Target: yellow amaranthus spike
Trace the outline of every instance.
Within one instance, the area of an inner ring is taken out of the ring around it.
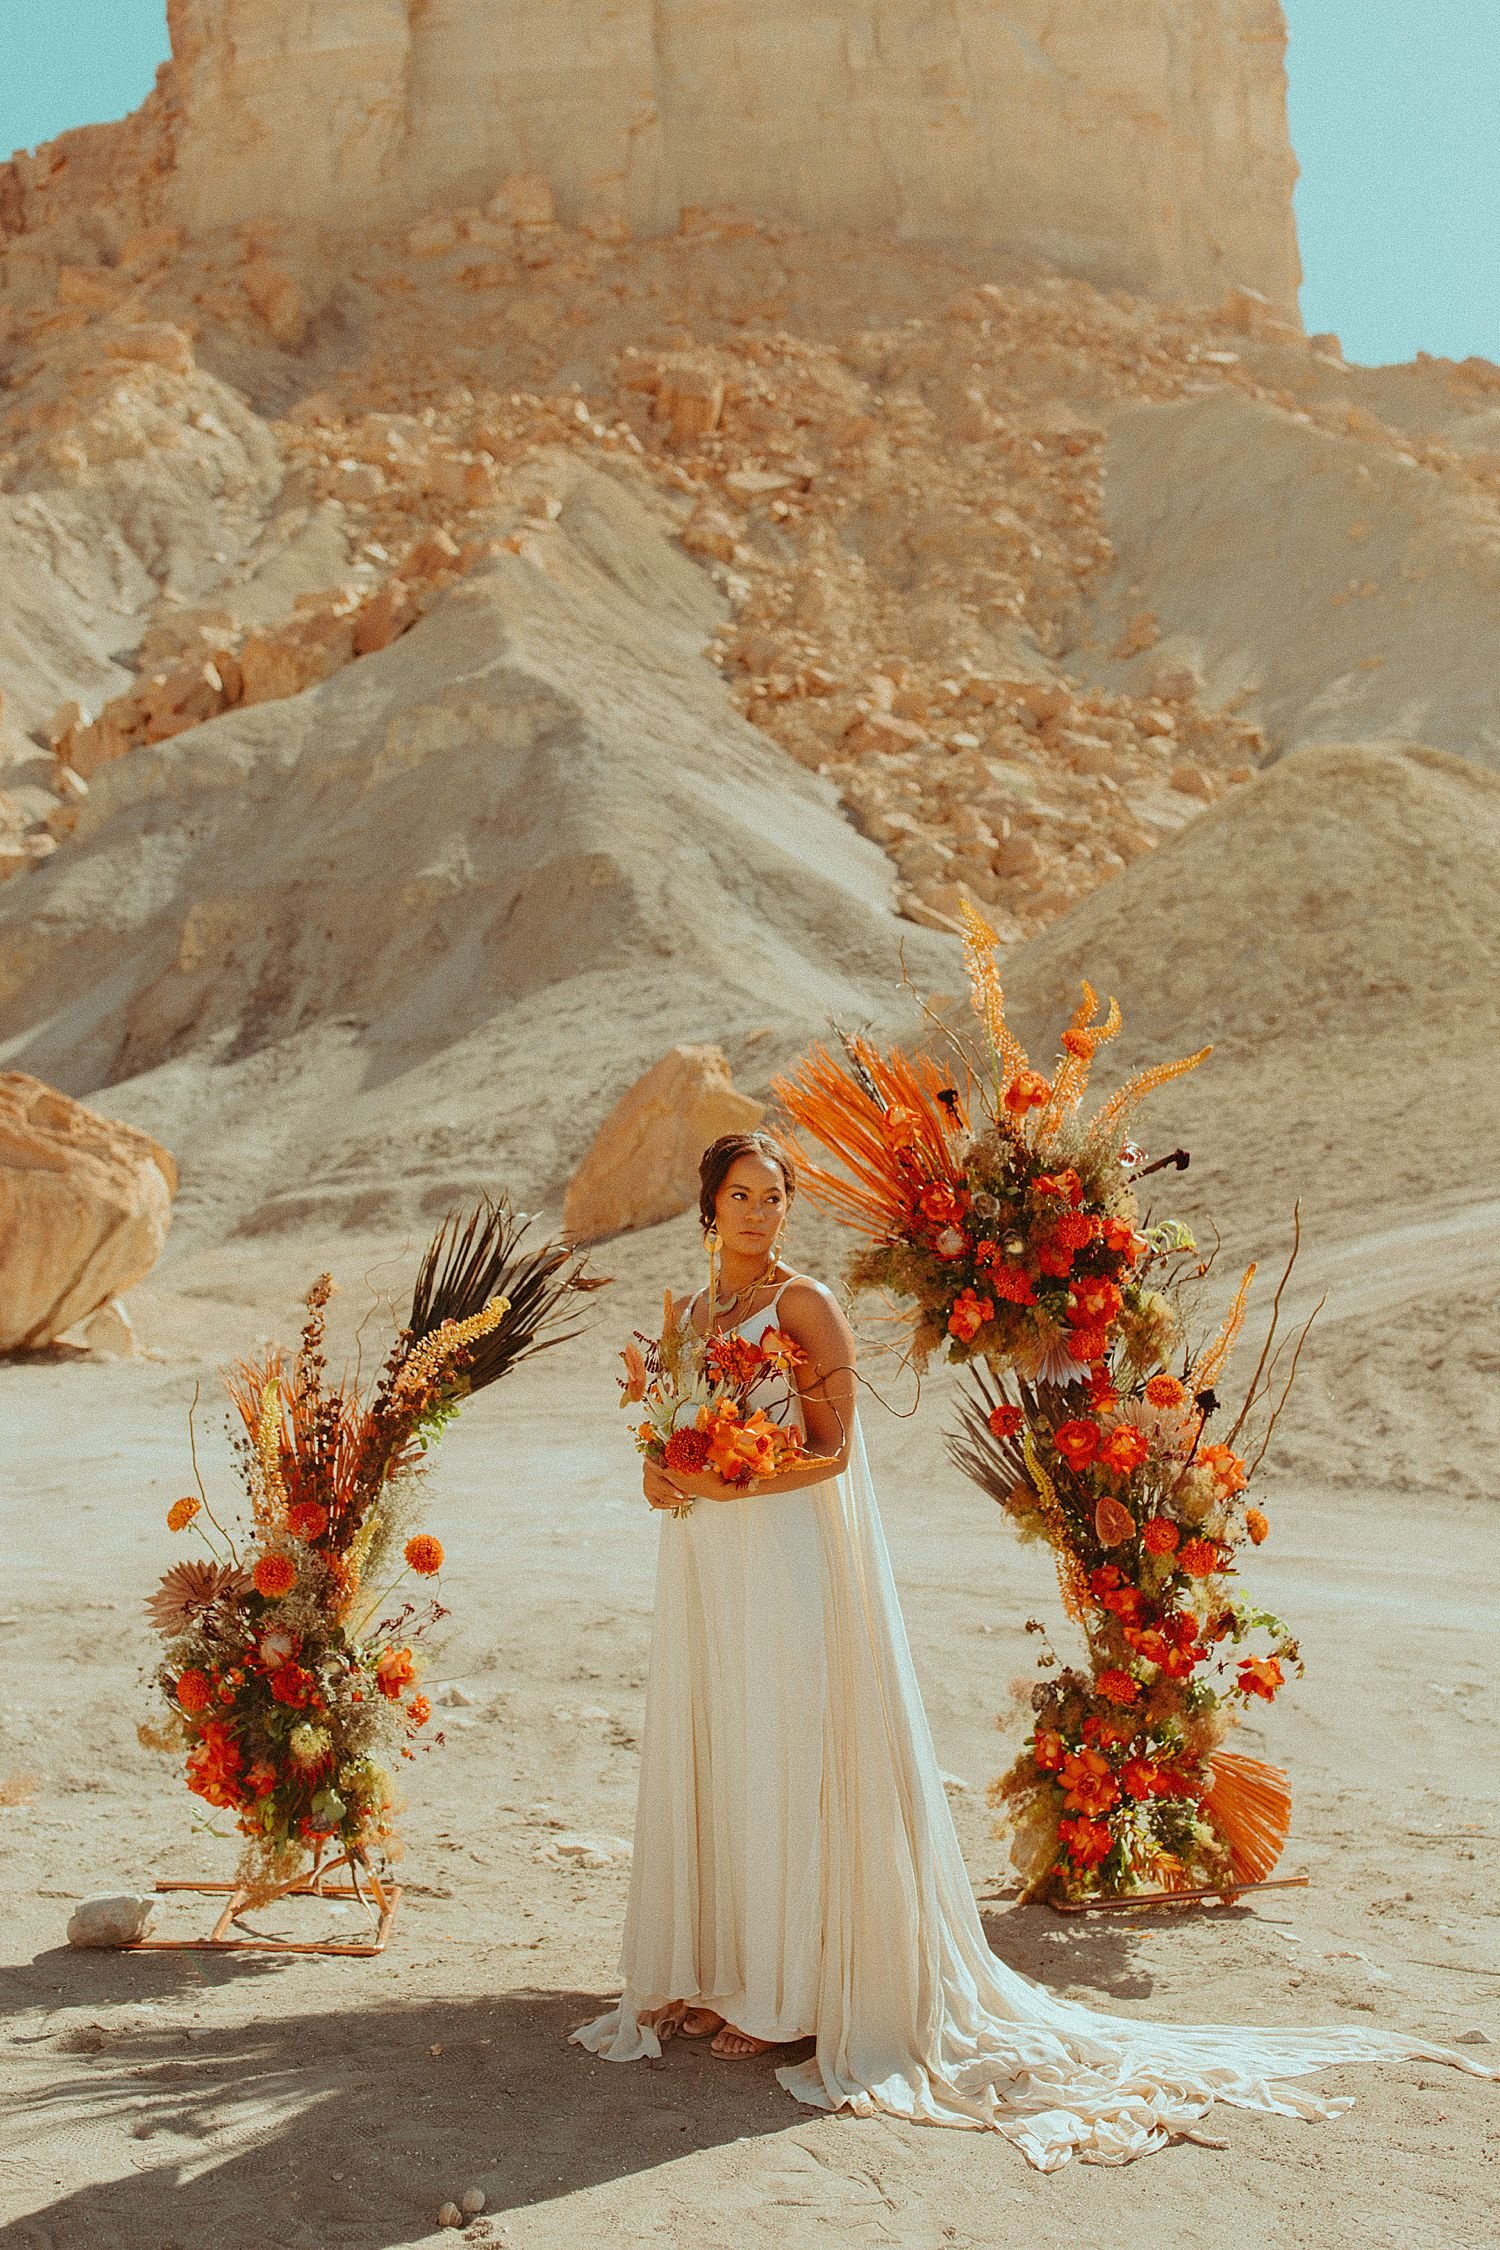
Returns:
[[[497,1295],[479,1312],[460,1323],[445,1322],[415,1347],[407,1359],[393,1387],[394,1397],[404,1398],[424,1389],[458,1350],[498,1327],[510,1307],[509,1299]]]
[[[972,1006],[984,1025],[994,1055],[997,1096],[1028,1063],[1026,1053],[1005,1020],[1004,997],[996,959],[999,942],[997,934],[966,897],[960,903],[965,932],[963,942],[965,963],[969,974]]]

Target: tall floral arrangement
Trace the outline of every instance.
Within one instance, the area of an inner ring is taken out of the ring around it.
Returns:
[[[804,1186],[869,1239],[849,1265],[849,1282],[905,1301],[917,1365],[939,1350],[968,1370],[951,1454],[1023,1532],[1052,1547],[1065,1608],[1083,1635],[1089,1666],[1058,1668],[1032,1691],[1033,1733],[994,1793],[1030,1894],[1072,1899],[1248,1882],[1269,1873],[1284,1841],[1290,1802],[1283,1775],[1219,1747],[1243,1709],[1273,1699],[1298,1657],[1291,1635],[1233,1586],[1236,1550],[1268,1533],[1248,1491],[1297,1363],[1271,1406],[1281,1362],[1274,1345],[1281,1290],[1258,1368],[1226,1438],[1215,1436],[1219,1383],[1244,1320],[1252,1266],[1216,1334],[1196,1349],[1189,1339],[1191,1295],[1208,1270],[1187,1227],[1142,1216],[1139,1183],[1155,1169],[1126,1133],[1136,1108],[1155,1089],[1200,1065],[1208,1049],[1136,1074],[1090,1114],[1084,1108],[1092,1062],[1121,1021],[1086,985],[1050,1073],[1035,1069],[1006,1020],[994,932],[968,907],[965,947],[980,1046],[948,1036],[946,1062],[846,1039],[841,1060],[818,1048],[776,1090],[795,1127],[839,1161],[831,1170],[789,1135]],[[1267,1424],[1252,1462],[1234,1444],[1263,1405]]]
[[[250,1895],[267,1895],[329,1849],[366,1861],[392,1855],[397,1770],[429,1725],[432,1706],[419,1689],[430,1634],[447,1612],[421,1589],[443,1566],[441,1542],[418,1527],[428,1452],[466,1398],[567,1333],[563,1314],[573,1291],[595,1286],[565,1247],[523,1248],[527,1222],[485,1199],[467,1219],[445,1219],[422,1260],[409,1312],[372,1387],[328,1377],[324,1329],[333,1280],[325,1273],[307,1291],[305,1325],[290,1367],[276,1348],[227,1371],[233,1444],[244,1500],[238,1512],[215,1511],[203,1486],[168,1510],[169,1529],[201,1535],[207,1554],[170,1567],[147,1606],[164,1646],[155,1681],[165,1713],[142,1732],[154,1746],[181,1752],[188,1789],[231,1816],[246,1842],[240,1877]]]

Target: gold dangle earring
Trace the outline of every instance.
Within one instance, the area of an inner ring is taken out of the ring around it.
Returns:
[[[717,1302],[717,1274],[719,1245],[719,1237],[716,1224],[711,1224],[705,1232],[705,1246],[708,1268],[708,1328],[712,1330]]]

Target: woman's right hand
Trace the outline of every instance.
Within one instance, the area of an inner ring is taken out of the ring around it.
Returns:
[[[681,1508],[688,1497],[655,1462],[647,1461],[644,1466],[643,1485],[644,1494],[652,1508],[669,1510]]]

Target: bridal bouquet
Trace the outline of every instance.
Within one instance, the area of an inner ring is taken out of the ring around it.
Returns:
[[[1114,1002],[1103,1017],[1087,983],[1050,1076],[1035,1070],[1006,1021],[993,931],[966,905],[965,955],[984,1044],[976,1054],[944,1031],[957,1068],[846,1038],[842,1062],[818,1048],[777,1091],[793,1122],[840,1161],[835,1173],[794,1147],[804,1188],[872,1241],[849,1264],[849,1283],[907,1300],[917,1365],[938,1349],[967,1366],[970,1388],[950,1454],[1023,1532],[1053,1548],[1065,1608],[1083,1632],[1090,1669],[1064,1668],[1031,1691],[1036,1725],[1024,1752],[993,1793],[1014,1831],[1013,1852],[1032,1896],[1064,1898],[1239,1885],[1269,1875],[1286,1836],[1291,1796],[1279,1771],[1218,1747],[1244,1709],[1274,1700],[1298,1654],[1286,1627],[1233,1589],[1235,1550],[1266,1538],[1267,1518],[1246,1496],[1296,1372],[1301,1340],[1251,1463],[1234,1444],[1280,1378],[1275,1340],[1284,1274],[1263,1352],[1240,1412],[1223,1440],[1213,1435],[1218,1382],[1243,1322],[1252,1266],[1216,1336],[1196,1354],[1184,1345],[1188,1295],[1209,1269],[1187,1227],[1142,1219],[1137,1183],[1183,1152],[1149,1165],[1124,1128],[1147,1094],[1198,1066],[1209,1050],[1138,1073],[1087,1117],[1082,1109],[1094,1054],[1120,1027]]]
[[[203,1487],[169,1509],[168,1528],[202,1535],[208,1555],[171,1567],[147,1607],[165,1650],[155,1680],[165,1706],[164,1722],[141,1730],[150,1746],[184,1752],[187,1787],[211,1806],[230,1812],[247,1842],[240,1877],[250,1896],[266,1897],[293,1877],[307,1855],[333,1847],[361,1858],[392,1851],[396,1769],[432,1718],[420,1685],[427,1635],[447,1612],[434,1600],[402,1595],[403,1581],[434,1579],[444,1560],[440,1541],[417,1527],[426,1455],[465,1399],[566,1333],[557,1324],[568,1293],[595,1286],[562,1246],[522,1251],[526,1222],[485,1201],[466,1223],[448,1218],[425,1253],[408,1315],[368,1396],[351,1379],[329,1382],[323,1343],[332,1278],[323,1274],[308,1291],[301,1342],[289,1369],[276,1349],[236,1365],[224,1378],[238,1429],[233,1439],[249,1520],[215,1512]]]
[[[804,1442],[801,1428],[752,1403],[754,1392],[773,1375],[788,1379],[805,1356],[792,1337],[773,1327],[755,1344],[730,1332],[701,1338],[674,1319],[670,1295],[666,1296],[662,1333],[654,1339],[636,1331],[636,1340],[625,1348],[621,1404],[644,1409],[634,1437],[640,1454],[667,1470],[688,1474],[709,1470],[728,1483],[744,1485],[779,1473],[801,1460]]]

